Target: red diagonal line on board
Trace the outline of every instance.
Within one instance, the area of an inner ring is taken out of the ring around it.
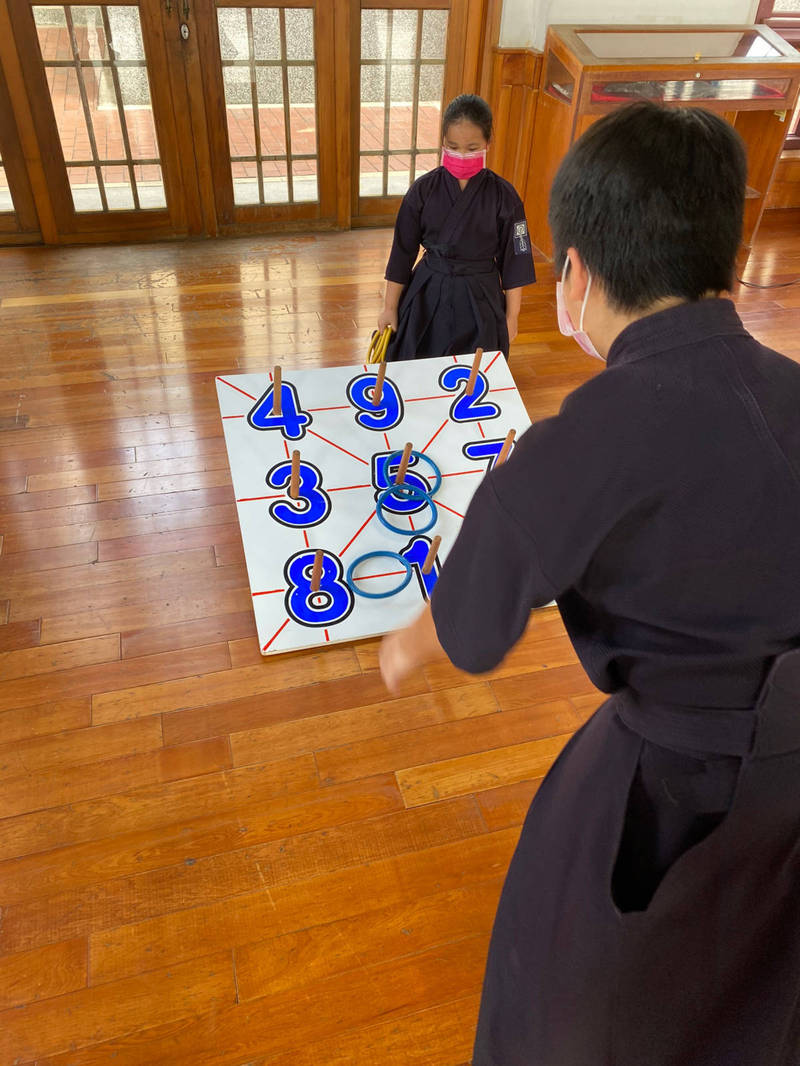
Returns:
[[[310,548],[309,540],[307,532],[307,531],[304,527],[303,532],[306,548]]]
[[[283,624],[269,641],[263,646],[262,651],[266,651],[279,635],[288,624],[290,620],[288,617]]]
[[[285,589],[281,588],[282,589],[277,589],[261,591],[252,593],[252,597],[258,596],[276,594],[285,592]]]
[[[235,502],[250,502],[263,500],[276,499],[282,498],[284,494],[280,493],[281,494],[247,498],[238,498]]]
[[[361,485],[355,485],[332,488],[329,488],[325,491],[330,492],[341,491],[345,491],[353,489],[358,489],[371,488],[371,485],[367,484]]]
[[[449,419],[446,419],[439,428],[433,436],[421,451],[424,454],[439,434],[445,427],[448,423]]]
[[[501,352],[498,352],[492,360],[490,364],[486,367],[484,373],[488,373],[488,372],[500,356]]]
[[[258,399],[240,388],[234,385],[222,377],[218,376],[217,380],[229,386],[229,387],[255,401]]]
[[[310,434],[325,442],[341,451],[367,466],[371,465],[367,461],[363,459],[319,434],[311,430],[307,430]],[[287,458],[288,456],[288,448],[287,450]]]
[[[367,519],[343,549],[338,553],[340,558],[344,554],[357,538],[364,529],[375,516],[376,512],[373,511]]]
[[[290,457],[287,440],[286,442],[285,438],[283,441],[285,449],[286,454],[286,458],[289,459]]]
[[[474,468],[469,470],[457,472],[452,472],[446,473],[442,475],[443,477],[462,476],[469,474],[473,474],[482,473],[482,468]]]
[[[415,529],[413,521],[413,518],[410,514],[409,517],[411,531],[415,531]]]
[[[485,439],[485,433],[483,429],[482,425],[479,421],[478,423],[478,427],[482,437],[483,438]]]
[[[436,506],[444,509],[463,519],[465,516],[462,514],[445,505],[438,500],[436,502]]]
[[[337,410],[346,410],[350,409],[350,405],[342,405],[340,406],[323,407],[315,408],[307,408],[308,411],[313,412],[321,412]]]
[[[391,451],[391,447],[389,442],[388,435],[385,431],[384,433],[384,437],[387,449]]]
[[[372,574],[361,576],[354,576],[352,580],[361,581],[390,576],[398,576],[407,572],[404,570],[402,571],[398,571],[376,574]]]
[[[326,642],[329,642],[330,640],[329,634],[327,629],[324,630],[324,631]]]
[[[241,414],[239,415],[234,415],[222,416],[223,419],[236,419],[245,418],[245,415]]]

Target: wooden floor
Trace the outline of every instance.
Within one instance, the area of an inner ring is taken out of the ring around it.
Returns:
[[[214,373],[263,368],[276,358],[288,367],[345,364],[360,360],[377,313],[389,232],[375,232],[183,245],[0,252],[0,533],[0,1064],[65,1066],[456,1066],[468,1062],[489,930],[502,880],[529,800],[556,753],[601,698],[581,673],[555,610],[536,612],[524,641],[496,672],[478,679],[437,664],[389,699],[376,672],[376,641],[261,660],[214,388]],[[545,264],[526,302],[511,365],[533,419],[555,412],[564,394],[601,368],[557,333],[551,270]],[[759,338],[797,357],[799,286],[740,293],[745,320]],[[800,215],[778,211],[768,220],[746,277],[764,283],[800,275]]]

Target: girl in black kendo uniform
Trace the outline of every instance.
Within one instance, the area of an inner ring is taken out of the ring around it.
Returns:
[[[444,113],[441,165],[416,180],[403,199],[397,218],[393,244],[386,271],[385,303],[378,320],[379,330],[388,325],[394,331],[385,359],[395,360],[469,353],[480,347],[487,351],[500,350],[508,357],[509,345],[517,333],[522,287],[536,280],[523,204],[511,184],[484,166],[492,129],[492,116],[488,104],[478,96],[465,94],[454,99]],[[425,254],[415,267],[421,245]]]

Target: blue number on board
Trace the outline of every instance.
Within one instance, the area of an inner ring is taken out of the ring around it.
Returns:
[[[270,514],[277,521],[284,525],[294,528],[304,528],[320,524],[327,518],[331,510],[331,499],[322,489],[322,472],[311,463],[301,461],[298,500],[278,501],[270,506]],[[287,488],[291,480],[291,461],[285,460],[273,467],[266,476],[266,482],[269,487],[281,489]]]
[[[303,438],[305,434],[305,427],[312,422],[312,416],[300,408],[298,396],[295,388],[291,383],[283,382],[281,389],[281,412],[279,416],[273,415],[273,384],[268,388],[248,414],[247,419],[252,428],[259,430],[280,430],[284,438],[295,441]]]
[[[416,536],[399,552],[412,566],[420,586],[423,596],[430,598],[433,588],[438,578],[440,567],[438,555],[434,561],[433,567],[428,574],[423,574],[422,569],[431,546],[431,539],[426,536]]]
[[[488,390],[488,381],[483,373],[479,371],[472,395],[467,395],[466,390],[452,403],[449,418],[455,422],[468,422],[496,418],[500,413],[500,408],[492,402],[481,403]],[[441,374],[439,380],[440,387],[447,391],[455,391],[461,383],[467,383],[471,373],[471,368],[463,365],[453,365],[446,368]]]
[[[494,466],[504,444],[504,439],[488,439],[469,442],[463,446],[463,453],[468,459],[481,461],[482,460],[488,460],[487,471],[490,471]]]
[[[376,500],[379,493],[394,483],[401,457],[397,452],[387,452],[373,454],[372,473],[373,483],[376,489]],[[383,508],[391,513],[399,515],[413,515],[427,507],[426,499],[408,498],[393,493],[384,498]],[[412,467],[418,464],[418,459],[412,455],[405,477],[405,483],[421,489],[426,493],[430,493],[431,485],[423,475],[413,471]]]
[[[372,390],[377,380],[377,374],[366,374],[352,380],[348,385],[347,394],[349,402],[360,409],[354,420],[363,428],[378,431],[385,431],[395,426],[402,420],[404,413],[402,398],[394,383],[385,379],[381,399],[378,405],[373,405],[371,398]]]
[[[285,602],[287,613],[299,624],[310,627],[328,627],[339,623],[349,616],[354,606],[354,595],[343,579],[344,573],[342,564],[338,557],[328,552],[323,553],[320,587],[317,592],[312,592],[310,585],[315,555],[315,549],[305,549],[286,560],[285,575],[288,587]]]

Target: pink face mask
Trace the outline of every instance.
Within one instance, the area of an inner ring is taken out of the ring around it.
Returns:
[[[604,358],[597,350],[583,327],[585,310],[592,283],[592,276],[589,272],[589,279],[581,308],[579,326],[575,327],[565,303],[563,291],[563,284],[569,263],[567,258],[564,265],[561,280],[556,283],[556,291],[557,313],[559,329],[562,335],[572,337],[585,353],[606,362]]]
[[[459,153],[443,148],[441,156],[441,165],[456,178],[462,180],[468,180],[480,172],[485,166],[486,151],[467,153]]]

